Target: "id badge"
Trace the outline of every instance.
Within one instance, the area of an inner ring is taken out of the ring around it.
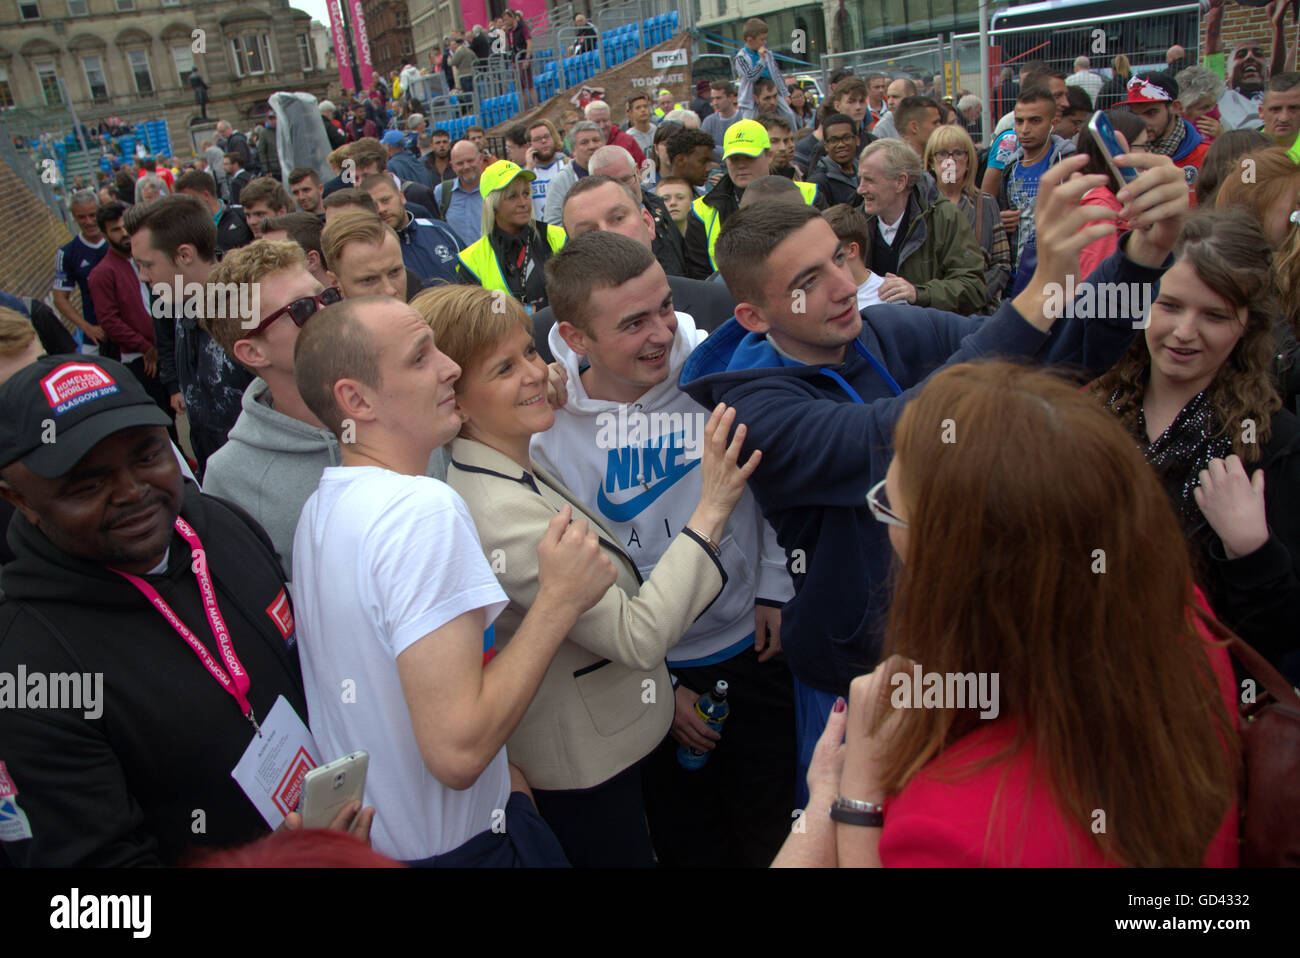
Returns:
[[[231,774],[272,829],[279,827],[288,813],[297,807],[305,774],[320,764],[318,750],[309,730],[282,694],[260,726],[261,734],[254,734],[252,740]]]

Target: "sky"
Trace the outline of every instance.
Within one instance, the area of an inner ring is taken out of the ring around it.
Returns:
[[[330,23],[326,0],[292,0],[290,6],[304,11],[311,15],[314,19],[329,27]]]

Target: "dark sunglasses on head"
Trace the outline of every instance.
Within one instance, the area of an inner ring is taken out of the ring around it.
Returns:
[[[338,303],[343,298],[339,287],[328,287],[315,296],[309,296],[296,299],[267,316],[249,335],[250,337],[258,334],[282,315],[287,313],[296,326],[300,328],[320,309]]]

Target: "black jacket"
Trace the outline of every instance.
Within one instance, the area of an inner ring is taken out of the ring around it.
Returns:
[[[242,207],[228,203],[217,220],[216,254],[219,261],[228,251],[250,244],[255,238],[251,228],[244,217]]]
[[[664,201],[654,193],[642,187],[641,192],[644,207],[650,212],[655,224],[655,235],[652,245],[652,253],[669,276],[684,276],[686,271],[684,237],[673,220]]]
[[[718,282],[704,282],[680,276],[668,275],[667,280],[673,295],[674,307],[677,311],[689,314],[694,320],[697,328],[712,333],[733,316],[736,303],[725,284]],[[548,338],[555,319],[549,306],[536,312],[533,317],[534,339],[538,352],[548,364],[555,361]]]
[[[180,392],[184,401],[192,439],[201,472],[208,457],[223,445],[242,410],[242,394],[254,377],[231,357],[200,325],[196,316],[175,318],[154,316],[155,341],[158,357],[158,377],[169,395]]]
[[[65,554],[18,514],[9,525],[8,542],[18,558],[3,568],[4,601],[0,603],[0,672],[102,673],[102,716],[86,719],[83,709],[0,709],[0,737],[5,765],[33,837],[0,845],[14,864],[40,866],[111,866],[171,864],[184,861],[196,846],[219,847],[248,842],[269,832],[266,822],[230,775],[254,734],[232,696],[210,675],[181,637],[132,585],[108,569]],[[270,614],[285,593],[285,579],[270,540],[248,515],[187,483],[181,515],[198,531],[234,649],[251,680],[249,699],[260,720],[283,695],[304,722],[308,721],[294,630],[284,630]],[[219,652],[204,613],[188,544],[173,532],[166,573],[145,577],[220,662]]]
[[[242,190],[253,178],[252,173],[246,168],[241,168],[236,174],[227,177],[228,201],[231,205],[239,205]]]
[[[857,192],[857,174],[847,174],[827,155],[823,155],[807,179],[818,187],[820,193],[826,197],[829,205],[843,204],[856,206],[861,202]]]
[[[1300,605],[1300,418],[1283,409],[1271,418],[1271,434],[1259,461],[1246,467],[1249,474],[1262,467],[1265,474],[1265,505],[1270,537],[1264,546],[1249,555],[1230,560],[1226,557],[1221,541],[1203,518],[1191,531],[1194,561],[1199,561],[1199,574],[1211,606],[1220,619],[1262,654],[1279,666],[1288,653],[1300,652],[1300,633],[1295,622]],[[1300,662],[1294,662],[1291,672],[1296,672]],[[1293,674],[1289,676],[1295,682],[1300,676]]]

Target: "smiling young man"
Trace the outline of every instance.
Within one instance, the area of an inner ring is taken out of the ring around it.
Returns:
[[[569,525],[567,511],[556,515],[538,548],[541,590],[507,646],[497,652],[492,644],[492,624],[508,600],[485,556],[465,501],[444,483],[424,475],[424,465],[462,426],[454,385],[462,370],[437,348],[430,325],[413,309],[380,297],[365,297],[336,304],[305,330],[294,349],[297,387],[319,420],[326,423],[344,450],[341,464],[325,470],[303,509],[295,540],[295,570],[305,678],[313,735],[328,755],[367,749],[374,769],[366,788],[377,809],[375,849],[397,859],[424,866],[563,866],[564,852],[523,791],[515,791],[504,745],[520,721],[568,632],[614,581],[614,570],[583,521]],[[355,702],[339,696],[340,681],[356,684]]]
[[[268,834],[269,824],[230,774],[256,736],[250,717],[265,725],[278,699],[301,719],[306,717],[292,609],[271,544],[249,516],[184,482],[164,428],[168,421],[122,364],[96,356],[43,356],[0,386],[0,494],[18,509],[8,531],[17,558],[5,567],[5,595],[0,607],[0,672],[97,675],[95,699],[43,708],[0,708],[0,775],[4,806],[3,853],[16,866],[109,867],[182,864],[195,848],[237,845]],[[229,636],[228,655],[220,649],[209,622],[220,621]],[[231,681],[226,669],[234,666],[243,681]],[[41,441],[53,428],[58,441]]]
[[[707,415],[675,383],[688,354],[707,336],[686,313],[676,311],[669,279],[642,242],[611,232],[590,229],[564,248],[547,267],[548,287],[559,323],[549,333],[549,347],[568,373],[568,402],[555,413],[555,425],[533,437],[530,456],[597,512],[647,578],[701,498],[701,475],[689,455],[701,440]],[[761,867],[769,863],[787,832],[792,808],[793,712],[790,677],[779,650],[780,606],[793,594],[784,559],[751,494],[746,492],[729,520],[719,545],[727,579],[722,592],[669,652],[668,665],[676,680],[673,730],[647,762],[645,792],[652,834],[662,864],[707,866],[722,861]],[[720,743],[694,714],[695,702],[720,679],[730,682],[733,713]],[[719,753],[701,770],[684,770],[675,761],[678,744]],[[565,218],[582,219],[581,197],[613,193],[620,184],[608,183],[569,199]]]
[[[1039,224],[1039,266],[1026,290],[987,319],[897,304],[857,310],[857,284],[847,263],[845,245],[814,209],[786,204],[758,204],[737,213],[724,229],[716,250],[723,275],[738,303],[735,317],[693,351],[681,372],[680,387],[707,408],[721,400],[735,406],[748,428],[746,446],[763,449],[763,459],[749,483],[788,558],[797,594],[783,609],[782,643],[795,674],[801,767],[805,768],[833,702],[854,677],[871,670],[879,656],[890,551],[884,528],[871,517],[865,496],[889,466],[892,427],[908,399],[935,368],[988,355],[1019,356],[1106,370],[1132,341],[1135,316],[1059,321],[1044,313],[1052,289],[1078,270],[1078,251],[1089,241],[1114,230],[1112,224],[1088,223],[1115,215],[1078,202],[1104,178],[1087,176],[1061,183],[1085,163],[1079,156],[1044,174]],[[1123,159],[1145,172],[1121,193],[1125,214],[1151,230],[1134,229],[1092,278],[1096,282],[1154,283],[1165,269],[1188,201],[1183,175],[1164,157],[1136,153]]]
[[[830,204],[851,204],[857,201],[858,180],[856,159],[858,139],[855,122],[848,115],[837,113],[828,117],[823,124],[826,153],[810,173],[808,180],[815,185]]]

